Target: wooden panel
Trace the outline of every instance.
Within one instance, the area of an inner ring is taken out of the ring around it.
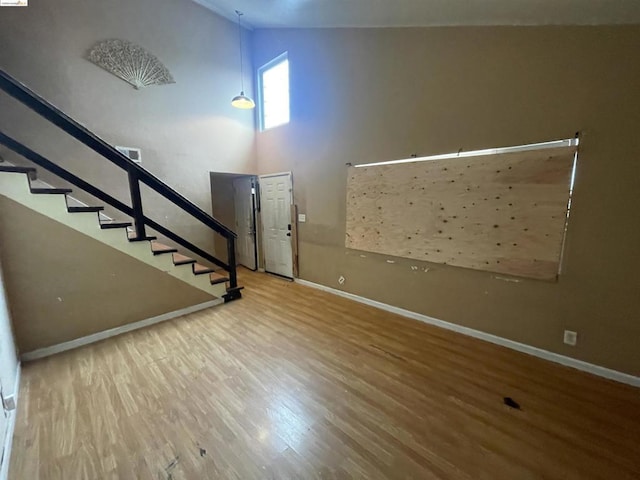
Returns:
[[[466,158],[441,160],[348,169],[346,243],[347,248],[495,272],[541,279],[554,279],[557,274],[565,223],[574,148],[553,149]]]

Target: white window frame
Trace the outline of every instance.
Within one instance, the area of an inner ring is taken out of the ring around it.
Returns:
[[[263,86],[263,74],[267,71],[286,60],[288,61],[288,52],[286,51],[257,69],[258,102],[258,114],[260,131],[264,131],[279,127],[287,124],[290,122],[291,112],[291,101],[290,89],[291,91],[290,72],[289,75],[289,120],[288,122],[270,127],[265,127],[264,122],[264,109]]]

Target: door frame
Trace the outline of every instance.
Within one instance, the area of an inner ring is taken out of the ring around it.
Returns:
[[[285,172],[270,173],[257,176],[258,187],[256,197],[258,200],[258,212],[260,216],[261,256],[263,263],[265,272],[274,275],[291,280],[295,279],[294,274],[296,270],[295,264],[296,258],[295,259],[294,239],[294,229],[295,223],[297,219],[293,218],[292,206],[294,205],[294,198],[293,191],[294,187],[293,182],[293,176],[292,171],[283,171]],[[266,257],[264,235],[263,229],[264,225],[262,221],[262,201],[261,197],[262,193],[262,188],[260,181],[264,178],[268,178],[280,176],[285,176],[285,175],[289,177],[289,184],[290,188],[289,193],[289,209],[291,217],[291,235],[289,238],[292,258],[291,259],[291,276],[282,275],[277,273],[266,271]]]
[[[258,206],[258,201],[257,197],[259,196],[258,181],[258,176],[250,174],[241,174],[232,180],[232,184],[234,192],[234,218],[237,226],[238,219],[235,198],[235,182],[236,180],[249,178],[251,182],[251,187],[252,229],[254,233],[254,253],[253,251],[255,269],[251,269],[245,265],[249,270],[255,271],[259,271],[259,266],[258,243],[259,243],[257,227],[257,216],[259,211]],[[237,250],[237,243],[236,248]]]

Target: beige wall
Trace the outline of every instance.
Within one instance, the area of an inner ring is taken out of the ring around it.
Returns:
[[[1,258],[5,274],[6,285],[18,347],[24,353],[123,325],[213,300],[213,297],[158,270],[6,198],[0,195],[0,230]]]
[[[240,111],[230,106],[230,99],[240,91],[237,26],[189,0],[57,0],[31,2],[28,8],[3,8],[0,14],[0,67],[23,82],[112,144],[143,148],[143,166],[207,211],[211,212],[209,182],[209,171],[246,172],[255,170],[254,126],[253,111]],[[116,167],[69,138],[0,92],[0,130],[18,138],[34,149],[127,202],[129,198],[126,176]],[[121,38],[139,44],[157,56],[169,69],[176,80],[175,84],[138,90],[86,60],[86,53],[95,42],[111,38]],[[167,224],[199,245],[209,248],[213,247],[213,233],[155,194],[146,191],[145,209],[149,216]],[[247,93],[252,94],[251,76],[246,74],[245,83]],[[43,179],[60,186],[60,181],[42,173]],[[123,214],[106,211],[122,220]],[[249,47],[244,60],[250,65]]]
[[[602,28],[543,27],[539,28],[481,28],[258,30],[253,35],[254,64],[258,66],[288,50],[291,72],[291,124],[258,134],[257,143],[260,173],[293,170],[295,199],[308,221],[300,226],[300,277],[468,327],[640,376],[640,313],[638,192],[640,188],[640,90],[640,27]],[[346,162],[361,163],[432,154],[513,145],[572,137],[578,129],[584,133],[562,275],[558,284],[532,280],[506,282],[489,273],[429,263],[388,257],[344,249]],[[578,346],[572,348],[561,343],[564,328],[579,332]],[[343,287],[336,281],[341,274],[347,278]]]

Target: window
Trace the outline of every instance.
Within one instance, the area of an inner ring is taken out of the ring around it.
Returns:
[[[288,123],[290,118],[289,81],[289,65],[287,53],[286,52],[258,69],[259,105],[260,127],[262,131]]]

